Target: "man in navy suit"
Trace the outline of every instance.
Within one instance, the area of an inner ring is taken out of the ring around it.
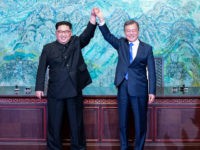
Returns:
[[[155,65],[154,58],[151,46],[143,42],[138,39],[139,33],[139,25],[136,21],[132,20],[125,22],[124,27],[125,39],[124,37],[120,38],[115,37],[109,30],[105,22],[102,12],[96,7],[95,13],[99,20],[99,28],[105,40],[109,42],[118,52],[118,60],[115,77],[115,84],[118,89],[118,93],[117,95],[119,115],[120,136],[121,150],[127,150],[128,148],[127,126],[128,118],[128,106],[130,106],[132,110],[134,118],[135,128],[135,150],[142,150],[144,147],[145,140],[147,129],[147,113],[148,103],[152,103],[155,99],[156,87],[156,82]]]

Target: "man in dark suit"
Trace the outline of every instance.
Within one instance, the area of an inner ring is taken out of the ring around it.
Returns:
[[[105,40],[109,42],[118,52],[118,60],[115,77],[115,84],[118,89],[118,93],[117,97],[118,101],[120,134],[121,150],[127,150],[128,148],[127,126],[128,118],[128,106],[130,106],[132,110],[134,118],[135,128],[135,150],[142,150],[144,146],[147,128],[147,114],[148,102],[151,103],[155,100],[156,85],[155,66],[154,58],[151,46],[143,42],[138,39],[139,33],[139,25],[136,21],[132,20],[125,22],[124,27],[125,38],[118,38],[113,35],[109,30],[105,22],[102,12],[96,7],[95,13],[99,20],[99,28]]]
[[[68,116],[71,136],[71,150],[86,150],[86,141],[84,132],[83,119],[83,104],[82,89],[86,86],[92,82],[88,71],[82,55],[81,49],[87,45],[90,41],[94,34],[96,27],[96,17],[93,9],[90,17],[90,21],[87,26],[87,27],[80,36],[72,36],[72,27],[71,22],[63,21],[56,23],[56,36],[57,40],[44,46],[40,57],[36,80],[36,85],[35,89],[37,98],[41,98],[44,94],[45,74],[48,66],[49,70],[49,75],[47,96],[48,120],[48,127],[47,144],[48,150],[62,150],[61,135],[61,129],[63,113],[65,108]]]

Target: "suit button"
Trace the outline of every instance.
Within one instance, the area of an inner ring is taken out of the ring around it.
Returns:
[[[69,66],[71,65],[67,64],[66,65],[67,69],[69,69]]]

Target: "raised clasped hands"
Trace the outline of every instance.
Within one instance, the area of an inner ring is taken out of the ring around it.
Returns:
[[[96,16],[99,20],[101,23],[104,19],[103,14],[99,8],[95,7],[94,9],[93,7],[93,12],[94,12]]]

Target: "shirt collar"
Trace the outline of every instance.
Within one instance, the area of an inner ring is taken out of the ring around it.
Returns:
[[[139,45],[139,40],[137,38],[137,40],[133,42],[129,42],[129,44],[132,43],[135,45]]]

